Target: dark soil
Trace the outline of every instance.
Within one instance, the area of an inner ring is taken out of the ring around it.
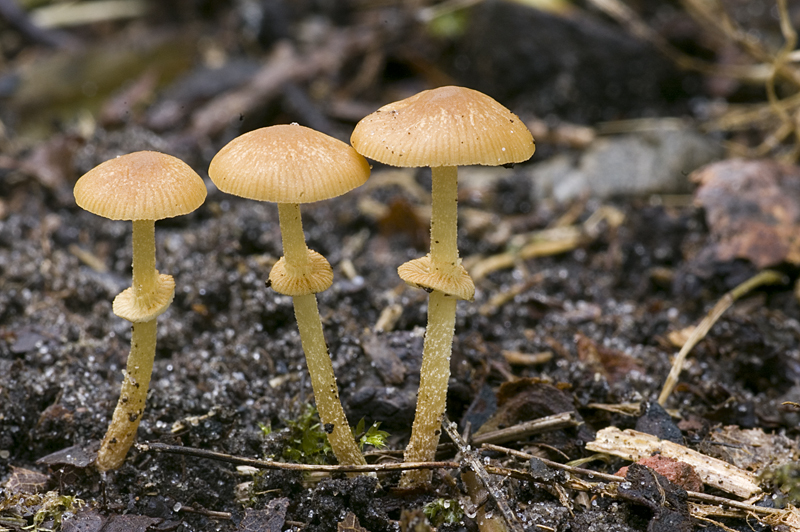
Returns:
[[[72,122],[57,122],[53,139],[20,143],[3,138],[7,158],[0,169],[0,475],[5,485],[17,467],[45,473],[48,488],[86,501],[76,521],[87,530],[282,530],[333,531],[350,511],[369,532],[413,528],[425,503],[462,497],[458,471],[435,471],[433,488],[408,493],[396,489],[399,474],[358,478],[276,471],[247,474],[222,461],[131,451],[123,467],[103,477],[88,465],[115,406],[129,345],[130,324],[111,313],[111,300],[130,284],[131,224],[105,220],[76,208],[69,192],[77,176],[118,153],[154,148],[183,157],[203,176],[214,151],[242,129],[317,117],[328,132],[346,138],[354,120],[328,110],[330,101],[307,106],[310,84],[303,83],[227,127],[198,137],[187,116],[205,96],[159,90],[150,111],[170,97],[187,108],[187,115],[159,130],[143,112],[80,136]],[[687,201],[674,205],[660,197],[593,199],[564,206],[533,196],[528,165],[563,148],[545,144],[530,163],[496,172],[483,186],[462,189],[460,248],[463,258],[506,252],[507,242],[486,238],[501,223],[517,234],[543,229],[570,212],[578,224],[602,207],[613,207],[625,215],[620,227],[602,226],[598,237],[566,253],[518,262],[514,268],[495,271],[476,283],[475,302],[459,302],[448,399],[448,417],[475,430],[499,411],[504,426],[573,409],[585,424],[507,444],[563,463],[592,454],[583,447],[603,427],[634,428],[638,418],[598,408],[597,404],[645,403],[658,395],[677,349],[667,335],[697,323],[724,293],[757,272],[748,261],[713,262],[701,252],[710,241],[702,210]],[[137,438],[258,458],[283,459],[287,421],[298,418],[313,399],[290,299],[264,286],[271,266],[282,254],[276,207],[220,194],[207,179],[209,198],[194,214],[156,223],[158,269],[175,277],[175,302],[159,319],[158,344],[151,390]],[[683,77],[651,49],[603,21],[583,32],[583,19],[548,16],[503,3],[485,2],[460,40],[431,40],[401,11],[337,8],[326,2],[261,2],[263,24],[247,24],[236,6],[187,1],[194,16],[157,10],[174,33],[179,27],[200,35],[215,17],[222,24],[208,37],[238,59],[244,77],[288,30],[273,21],[285,17],[293,31],[314,17],[341,28],[386,18],[385,61],[374,82],[352,95],[368,111],[406,87],[424,88],[440,76],[493,93],[515,111],[589,123],[602,119],[684,113],[701,90],[694,75]],[[417,219],[420,202],[407,187],[374,179],[388,170],[376,165],[372,184],[333,200],[302,206],[308,245],[328,258],[335,272],[334,286],[317,297],[342,397],[350,422],[377,422],[390,433],[389,448],[402,450],[411,430],[426,315],[427,293],[405,286],[396,275],[397,265],[426,253],[426,220]],[[732,425],[799,437],[800,415],[782,402],[800,400],[800,309],[792,289],[797,267],[781,266],[788,284],[759,290],[730,309],[696,347],[667,406],[692,423],[676,436],[697,449],[717,428]],[[494,476],[526,530],[621,531],[664,530],[664,514],[641,496],[588,498],[570,490],[571,510],[541,484]],[[570,34],[576,62],[562,60],[511,67],[503,62],[518,53],[530,59],[557,36]],[[552,360],[536,365],[511,365],[502,352],[553,352]],[[12,133],[38,127],[25,122],[22,103],[0,113]],[[566,97],[560,87],[584,63],[597,68]],[[373,330],[382,312],[392,304],[403,310],[390,332]],[[4,48],[7,60],[20,60],[32,37],[20,33],[18,46]],[[537,39],[525,40],[513,23],[547,26]],[[355,58],[322,81],[340,85],[339,75],[358,72]],[[610,474],[629,462],[615,459],[587,465]],[[632,82],[597,96],[593,83],[607,87],[607,77]],[[475,521],[467,516],[441,530],[477,530]],[[110,41],[114,26],[96,28],[89,43]],[[429,171],[410,172],[411,181],[429,191]],[[525,470],[529,464],[492,454],[492,461]],[[607,58],[597,43],[615,41],[621,53]],[[625,69],[638,71],[654,57],[649,75],[630,80]],[[509,31],[511,46],[501,47],[494,22]],[[61,171],[49,182],[29,164]],[[513,288],[519,293],[492,307],[493,298]],[[736,530],[750,530],[745,520],[724,521]],[[365,206],[377,203],[390,208],[381,216]],[[475,216],[488,216],[492,224],[469,224]],[[345,262],[351,261],[357,275],[348,278]],[[200,62],[188,71],[202,78]],[[71,446],[69,453],[41,459]]]

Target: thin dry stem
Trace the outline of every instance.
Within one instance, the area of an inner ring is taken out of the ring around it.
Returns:
[[[785,275],[771,270],[764,270],[739,285],[729,292],[715,305],[704,319],[699,323],[685,343],[675,359],[658,399],[659,404],[664,405],[677,384],[679,377],[688,354],[695,345],[706,336],[708,332],[728,308],[738,299],[759,286],[785,282]]]

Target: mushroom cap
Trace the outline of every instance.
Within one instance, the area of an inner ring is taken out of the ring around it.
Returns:
[[[367,157],[389,165],[402,167],[479,165],[494,166],[525,161],[534,153],[535,145],[531,133],[517,116],[490,97],[480,92],[462,87],[448,86],[421,92],[409,98],[386,105],[364,118],[357,124],[351,137],[351,142],[357,151]]]
[[[115,297],[112,308],[114,314],[133,323],[140,323],[147,322],[157,317],[167,310],[173,300],[175,292],[175,283],[172,275],[160,274],[157,281],[156,290],[145,304],[138,300],[132,287],[127,288]]]
[[[430,253],[424,257],[409,261],[398,267],[398,274],[402,280],[411,286],[428,290],[438,290],[446,295],[457,299],[470,301],[474,299],[475,286],[472,279],[459,260],[457,264],[448,275],[432,267]]]
[[[363,184],[370,175],[369,163],[349,145],[322,133],[297,124],[272,126],[251,131],[232,140],[217,153],[210,163],[209,176],[221,191],[246,198],[277,203],[308,203],[339,196]]]
[[[204,202],[207,192],[202,178],[185,163],[176,157],[153,151],[141,151],[120,156],[102,163],[82,176],[74,186],[74,196],[77,204],[85,210],[112,220],[158,220],[186,214],[195,210]]]
[[[281,257],[271,270],[269,276],[269,283],[273,290],[284,295],[299,296],[313,294],[327,290],[333,283],[333,271],[328,261],[316,251],[308,250],[309,263],[305,273],[299,273],[291,268],[287,268],[285,257]]]

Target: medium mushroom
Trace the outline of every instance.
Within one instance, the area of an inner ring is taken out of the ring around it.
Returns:
[[[425,338],[416,413],[410,441],[405,452],[405,461],[430,461],[434,458],[445,408],[457,299],[473,300],[475,284],[461,264],[457,247],[457,165],[497,166],[525,161],[533,154],[535,147],[531,133],[517,116],[488,96],[470,89],[450,86],[422,92],[411,97],[385,106],[360,121],[352,134],[351,143],[362,155],[392,166],[409,167],[431,166],[432,170],[431,252],[424,257],[407,262],[398,268],[399,276],[409,284],[429,291],[428,324]],[[431,480],[430,470],[404,472],[401,485],[414,486]]]
[[[96,465],[101,472],[121,467],[134,440],[144,409],[154,360],[156,343],[156,318],[168,308],[173,299],[175,286],[172,276],[159,273],[155,266],[155,221],[190,213],[205,201],[206,189],[202,179],[187,165],[177,158],[157,152],[141,151],[118,157],[100,164],[79,179],[74,188],[75,202],[85,210],[112,220],[131,220],[133,225],[132,238],[133,243],[132,286],[117,295],[113,303],[113,313],[132,322],[131,347],[123,380],[119,400],[96,460]]]
[[[276,292],[292,296],[297,323],[321,422],[332,429],[327,436],[339,464],[350,465],[366,464],[354,439],[341,404],[332,365],[324,337],[315,294],[330,288],[334,275],[329,263],[322,255],[307,248],[303,230],[299,205],[339,196],[364,183],[370,175],[370,169],[366,160],[347,144],[316,131],[296,124],[266,127],[241,135],[222,148],[211,161],[208,174],[221,191],[246,198],[277,203],[284,253],[271,270],[268,283]]]

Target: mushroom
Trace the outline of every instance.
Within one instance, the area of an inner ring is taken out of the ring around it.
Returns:
[[[211,161],[208,174],[221,191],[246,198],[277,203],[284,253],[271,270],[268,283],[276,292],[293,297],[294,309],[303,348],[321,422],[332,429],[327,436],[339,464],[351,465],[366,464],[354,439],[341,404],[332,365],[324,337],[315,294],[330,288],[334,275],[329,263],[322,255],[307,248],[303,230],[299,205],[339,196],[364,183],[371,173],[367,161],[348,145],[317,131],[295,124],[266,127],[241,135],[222,148]]]
[[[85,210],[112,220],[131,220],[133,225],[132,236],[133,245],[132,286],[117,295],[113,303],[113,310],[116,315],[132,322],[131,347],[117,405],[97,457],[96,465],[101,472],[121,467],[134,440],[144,410],[155,353],[157,331],[156,318],[168,308],[174,296],[175,283],[170,275],[159,274],[155,266],[155,236],[154,225],[156,220],[187,214],[200,206],[206,198],[206,189],[202,179],[187,165],[177,158],[157,152],[141,151],[118,157],[100,164],[79,179],[74,188],[75,202]]]
[[[388,165],[406,167],[430,166],[432,170],[431,252],[424,257],[407,262],[398,268],[398,275],[409,284],[429,291],[428,324],[425,338],[416,413],[410,441],[405,452],[405,461],[431,461],[434,457],[445,407],[457,300],[473,300],[474,283],[461,264],[457,247],[457,165],[504,165],[527,160],[536,149],[531,133],[517,116],[488,96],[470,89],[450,86],[422,92],[411,97],[382,107],[357,123],[351,138],[352,146],[363,155]],[[430,481],[430,470],[405,471],[400,485],[408,487]]]

